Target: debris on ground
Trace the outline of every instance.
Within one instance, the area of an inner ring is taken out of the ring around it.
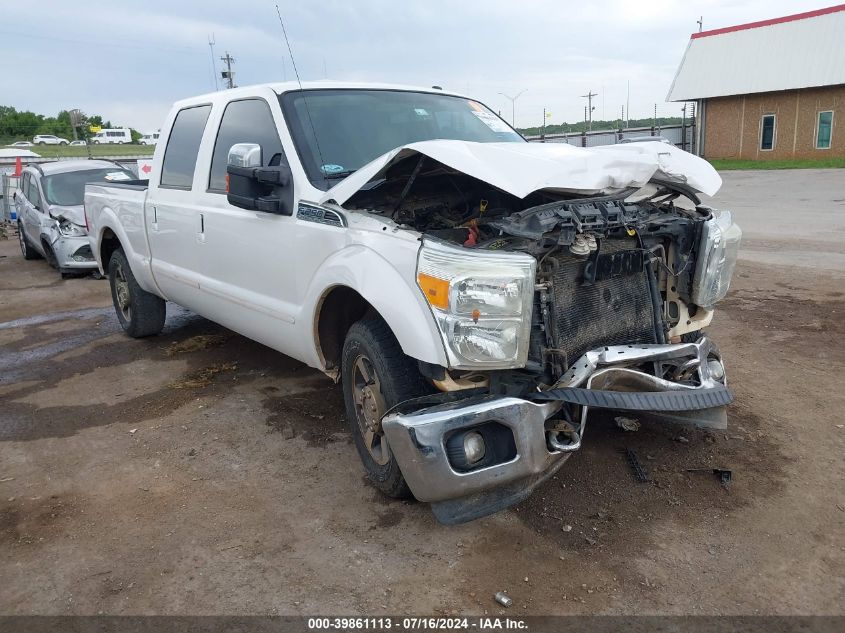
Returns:
[[[640,423],[637,419],[620,416],[616,416],[615,420],[617,427],[625,431],[634,432],[640,430]]]
[[[696,473],[704,472],[705,473],[711,473],[717,476],[722,484],[727,485],[732,480],[732,470],[721,468],[693,468],[691,469],[687,469],[687,472]]]
[[[134,435],[137,431],[138,430],[136,427],[135,429],[131,429],[128,431],[130,435]]]
[[[504,607],[509,608],[513,604],[513,600],[503,591],[498,591],[494,596],[495,600]]]
[[[676,440],[677,441],[684,444],[688,444],[689,443],[689,439],[683,436],[679,436],[675,438]]]
[[[627,459],[637,481],[644,483],[650,481],[650,476],[640,461],[637,455],[633,449],[627,448],[625,452]]]
[[[221,345],[226,341],[227,337],[219,334],[209,335],[197,335],[178,342],[175,342],[165,348],[165,354],[169,356],[182,353],[193,352],[207,349]]]
[[[209,385],[217,374],[227,371],[234,371],[237,367],[237,363],[221,363],[203,369],[193,373],[183,380],[177,381],[170,384],[169,387],[173,389],[178,389],[201,388]]]
[[[572,526],[567,524],[567,525],[562,526],[562,531],[567,533],[572,531]]]

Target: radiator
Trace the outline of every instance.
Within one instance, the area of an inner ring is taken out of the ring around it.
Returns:
[[[556,258],[550,271],[552,287],[552,339],[567,368],[585,352],[595,348],[612,345],[642,343],[655,343],[653,308],[649,292],[648,280],[639,251],[629,242],[606,241],[602,245],[598,261],[593,261],[601,273],[599,278],[591,284],[585,282],[585,268],[589,264],[582,258],[562,256]]]

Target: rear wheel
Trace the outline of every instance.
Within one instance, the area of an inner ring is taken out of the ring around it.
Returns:
[[[150,336],[160,333],[164,325],[166,314],[166,305],[164,300],[157,296],[147,292],[140,287],[133,274],[122,249],[118,249],[113,252],[110,260],[108,269],[111,292],[116,313],[121,326],[128,335],[135,338]]]
[[[381,426],[381,418],[390,408],[403,401],[425,394],[431,390],[419,372],[416,361],[405,355],[387,324],[379,316],[368,316],[352,325],[346,337],[342,354],[342,382],[347,416],[355,444],[368,476],[377,489],[392,498],[407,498],[412,496]]]
[[[18,229],[19,241],[22,254],[25,260],[34,260],[40,258],[40,254],[29,244],[24,232],[22,222],[18,221]]]

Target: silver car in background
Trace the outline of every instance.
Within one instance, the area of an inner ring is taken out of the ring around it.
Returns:
[[[14,196],[17,213],[20,245],[23,257],[28,260],[43,257],[64,276],[89,273],[97,269],[88,240],[83,204],[85,184],[100,182],[116,183],[135,180],[135,175],[119,164],[103,160],[70,160],[28,166],[22,171],[20,188]]]

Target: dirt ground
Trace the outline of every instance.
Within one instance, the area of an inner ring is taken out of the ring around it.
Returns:
[[[439,526],[426,504],[387,501],[366,483],[346,425],[339,387],[315,371],[172,305],[163,335],[139,341],[124,337],[114,316],[106,282],[89,278],[62,280],[42,261],[23,261],[13,238],[0,244],[0,614],[494,614],[502,611],[491,596],[503,589],[515,600],[508,614],[845,614],[845,269],[845,172],[818,172],[730,173],[714,204],[733,208],[746,229],[746,246],[729,296],[720,306],[710,332],[721,347],[736,396],[726,432],[690,431],[644,421],[638,432],[621,431],[610,416],[593,415],[583,449],[527,501],[512,509],[460,527]],[[635,449],[653,481],[638,484],[626,462],[624,448]],[[733,470],[731,484],[686,469],[716,467]]]

